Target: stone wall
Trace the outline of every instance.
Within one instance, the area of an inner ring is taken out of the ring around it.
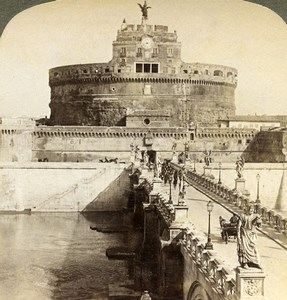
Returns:
[[[0,130],[0,161],[26,162],[32,161],[32,134],[33,128],[29,130],[15,129],[12,125],[11,129],[4,129]]]
[[[71,162],[98,161],[106,158],[113,159],[118,158],[118,162],[129,162],[131,155],[131,145],[137,146],[142,150],[151,150],[156,152],[161,159],[171,159],[175,150],[177,156],[187,151],[188,157],[191,161],[199,162],[204,160],[206,150],[211,150],[211,157],[213,162],[234,162],[242,154],[247,162],[281,162],[285,160],[285,133],[280,131],[265,131],[259,132],[254,129],[216,128],[195,128],[188,130],[182,128],[170,127],[166,128],[144,127],[139,128],[117,127],[71,126],[38,126],[33,129],[18,131],[12,129],[0,131],[1,138],[0,161],[31,161],[46,160],[56,162]]]
[[[197,133],[190,131],[186,131],[182,128],[150,128],[152,129],[118,127],[119,128],[93,127],[38,127],[33,136],[33,160],[43,159],[47,157],[49,161],[97,161],[106,157],[111,158],[117,158],[124,161],[130,161],[130,144],[138,145],[141,150],[151,150],[156,151],[161,159],[171,159],[173,145],[177,155],[185,151],[185,144],[188,144],[188,155],[190,160],[203,161],[205,150],[212,150],[212,161],[235,161],[237,157],[243,154],[248,162],[249,153],[247,150],[250,143],[257,133],[255,130],[241,130],[212,128],[203,130],[197,130]],[[150,137],[151,144],[147,143],[146,137]]]
[[[247,148],[246,150],[250,156],[250,161],[261,162],[267,162],[274,163],[285,162],[286,160],[287,150],[286,152],[287,144],[286,139],[287,135],[283,128],[283,130],[273,131],[260,131]]]
[[[206,126],[216,124],[219,117],[223,118],[235,114],[234,94],[236,85],[233,83],[225,82],[222,78],[217,76],[217,80],[203,79],[197,77],[191,80],[190,75],[182,75],[180,78],[176,76],[167,76],[163,74],[141,75],[129,73],[130,74],[110,74],[106,77],[102,78],[98,76],[82,79],[55,80],[55,78],[50,80],[51,92],[51,115],[50,117],[52,125],[79,125],[110,126],[125,125],[123,118],[126,109],[142,110],[159,109],[163,109],[171,111],[171,126],[183,126],[183,121],[181,118],[183,107],[183,100],[187,102],[187,116],[188,122],[195,122]],[[147,84],[150,86],[151,94],[145,96],[144,91]]]
[[[104,164],[86,164],[68,163],[64,164],[52,163],[11,163],[9,164],[2,164],[0,170],[0,176],[1,180],[0,191],[1,198],[0,207],[2,211],[30,209],[33,211],[75,211],[108,210],[106,211],[121,209],[126,204],[127,200],[122,198],[122,194],[117,191],[121,190],[123,191],[128,187],[127,174],[125,170],[126,165]],[[95,204],[99,199],[99,205]],[[93,206],[89,206],[92,202]]]

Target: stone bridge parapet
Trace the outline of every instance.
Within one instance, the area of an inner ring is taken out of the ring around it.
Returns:
[[[208,177],[210,176],[204,174],[200,174],[193,170],[185,170],[185,178],[186,182],[202,192],[212,199],[227,207],[230,211],[234,207],[235,207],[243,212],[250,203],[254,203],[248,197],[241,192],[235,189],[230,188],[221,183],[216,182],[214,178]],[[264,224],[271,228],[275,229],[278,233],[285,234],[287,233],[287,219],[282,213],[277,213],[273,210],[267,207],[260,207],[260,205],[255,202],[255,207],[257,211],[262,217],[263,224]],[[183,167],[175,163],[171,163],[174,169],[182,171]]]
[[[228,266],[226,264],[214,250],[205,250],[206,238],[194,230],[187,228],[183,229],[183,237],[181,241],[181,251],[187,263],[184,272],[186,288],[184,290],[186,293],[183,299],[191,299],[193,291],[194,282],[191,282],[192,278],[198,277],[197,282],[201,284],[212,299],[236,299],[236,289],[235,272]]]
[[[206,239],[205,234],[197,230],[188,218],[187,207],[183,201],[179,205],[171,202],[168,195],[160,187],[160,178],[151,178],[150,173],[145,175],[143,171],[139,179],[139,183],[135,185],[136,198],[135,205],[141,206],[143,212],[142,221],[144,225],[144,234],[141,255],[149,253],[151,260],[141,257],[144,265],[139,272],[145,288],[158,295],[159,299],[174,299],[195,300],[199,299],[206,300],[230,300],[249,299],[260,300],[264,299],[263,287],[264,275],[262,271],[258,272],[253,269],[245,270],[239,267],[234,269],[229,266],[216,251],[205,249]],[[226,189],[214,185],[212,181],[192,174],[196,179],[219,195],[227,193]],[[157,284],[151,286],[147,283],[152,277]],[[178,169],[181,167],[173,163],[173,167]],[[186,182],[191,175],[187,171]],[[138,191],[142,195],[137,195]],[[253,289],[256,293],[252,294]]]

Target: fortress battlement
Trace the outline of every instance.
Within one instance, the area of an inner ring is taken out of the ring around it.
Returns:
[[[91,81],[107,81],[111,82],[122,81],[122,82],[129,81],[143,81],[165,83],[184,83],[204,85],[209,85],[216,84],[220,85],[224,83],[237,86],[237,71],[235,68],[219,65],[196,63],[184,63],[180,69],[179,74],[149,73],[123,72],[114,72],[115,70],[114,66],[104,63],[96,64],[84,64],[64,66],[54,68],[49,70],[49,82],[50,86],[54,86],[69,83],[81,83]]]

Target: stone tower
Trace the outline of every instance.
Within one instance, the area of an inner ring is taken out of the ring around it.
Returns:
[[[181,44],[177,39],[176,31],[170,32],[167,26],[149,24],[147,12],[149,8],[145,2],[143,6],[141,4],[142,18],[141,25],[129,24],[124,20],[113,44],[113,56],[110,62],[64,66],[54,68],[49,71],[49,82],[51,89],[51,100],[50,104],[51,112],[50,120],[52,125],[82,125],[105,126],[126,126],[126,119],[127,111],[159,111],[164,110],[170,112],[169,126],[184,127],[191,123],[203,126],[214,126],[218,118],[235,114],[234,94],[237,83],[237,70],[231,67],[199,63],[184,63],[181,58]],[[144,122],[142,126],[150,126]]]

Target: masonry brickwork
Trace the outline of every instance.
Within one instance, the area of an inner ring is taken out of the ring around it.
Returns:
[[[198,63],[184,63],[181,58],[181,43],[177,41],[177,32],[168,32],[168,27],[161,25],[149,25],[145,24],[137,25],[128,24],[124,21],[113,44],[113,57],[110,62],[64,66],[57,67],[50,70],[49,75],[49,84],[51,88],[51,100],[50,104],[51,112],[50,120],[52,125],[81,125],[104,126],[125,126],[127,110],[159,110],[164,109],[170,112],[171,126],[182,126],[186,123],[196,123],[206,126],[214,125],[219,117],[224,118],[235,113],[235,102],[234,95],[237,84],[237,70],[233,68],[219,65]]]

